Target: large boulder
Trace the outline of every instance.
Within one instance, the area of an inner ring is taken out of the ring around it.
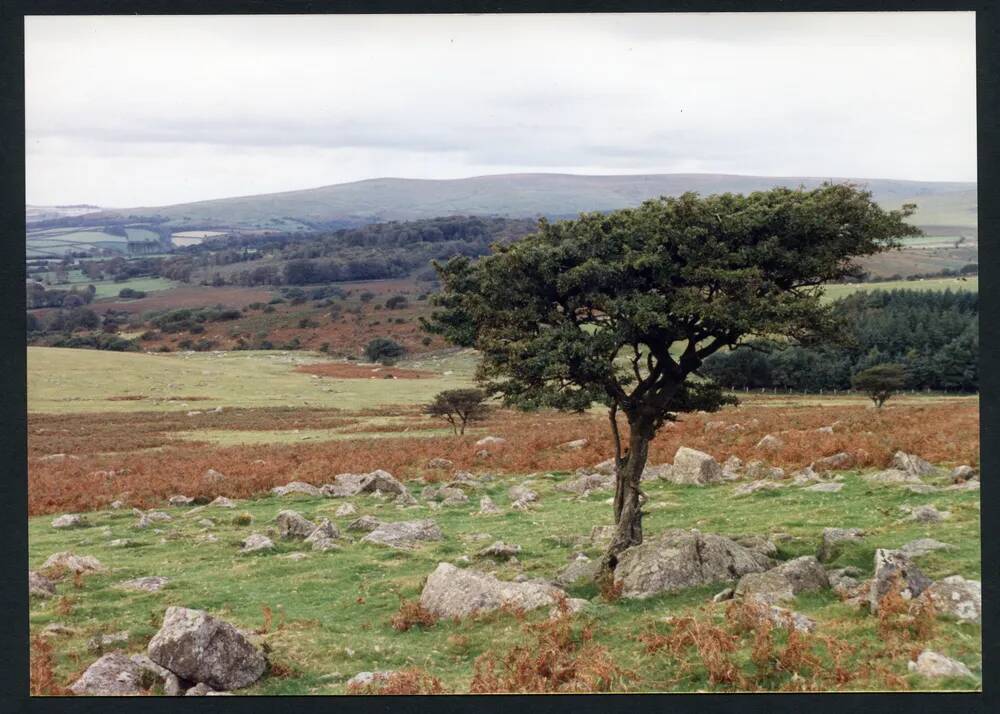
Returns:
[[[161,628],[150,641],[147,650],[149,659],[186,680],[204,683],[217,690],[228,690],[246,687],[260,678],[266,669],[266,660],[263,654],[232,625],[209,615],[203,611],[179,607],[168,607]]]
[[[596,579],[600,565],[600,561],[596,559],[590,559],[585,555],[581,554],[576,557],[556,574],[554,580],[556,584],[565,587],[571,586],[579,582],[591,582]]]
[[[401,494],[406,490],[404,485],[389,472],[382,470],[377,470],[366,474],[360,485],[360,492],[365,493],[371,493],[378,492],[386,494]]]
[[[435,522],[429,518],[423,520],[383,523],[362,538],[361,542],[373,543],[403,549],[413,548],[422,542],[443,540],[443,534]]]
[[[296,511],[290,510],[281,510],[275,518],[280,536],[284,539],[297,538],[307,538],[316,528],[316,524],[306,518]]]
[[[907,600],[915,598],[931,585],[931,581],[904,555],[898,551],[877,548],[874,559],[874,576],[870,584],[868,596],[869,608],[872,613],[876,613],[883,598],[897,587],[901,596]]]
[[[842,545],[846,543],[859,543],[863,542],[864,530],[856,528],[824,528],[822,535],[821,543],[817,555],[818,560],[822,562],[828,562],[835,559],[839,555]]]
[[[765,571],[773,567],[774,561],[762,553],[745,547],[728,538],[717,535],[676,529],[668,531],[637,546],[629,548],[620,554],[614,574],[615,583],[621,583],[622,595],[629,598],[645,598],[664,592],[673,592],[691,587],[721,582],[731,582],[749,573]]]
[[[149,689],[149,683],[144,687],[144,669],[127,655],[120,652],[112,652],[104,655],[90,665],[83,673],[69,688],[77,696],[131,696],[143,694]]]
[[[357,495],[361,492],[361,488],[367,474],[344,473],[335,476],[333,482],[325,485],[320,488],[321,494],[327,497],[349,497]]]
[[[927,678],[959,677],[976,678],[967,666],[958,661],[940,654],[931,650],[924,650],[919,655],[916,661],[907,662],[909,671]]]
[[[538,496],[536,492],[523,485],[515,485],[509,489],[507,493],[509,498],[513,502],[519,501],[525,503],[534,502],[538,500]]]
[[[954,575],[935,582],[926,589],[924,596],[932,601],[938,613],[945,614],[967,622],[981,623],[982,609],[982,581],[968,580],[960,576]]]
[[[690,485],[704,485],[723,481],[723,470],[713,457],[701,451],[681,446],[675,454],[673,464],[669,471],[664,478],[672,483]]]
[[[526,610],[554,604],[565,595],[561,590],[549,584],[537,582],[514,582],[502,581],[489,574],[469,569],[460,569],[448,563],[440,563],[428,577],[420,597],[420,605],[439,617],[446,618],[462,617],[495,610],[504,606]]]
[[[840,452],[819,459],[812,463],[813,468],[820,471],[833,470],[838,470],[850,468],[855,462],[854,458],[849,452]]]
[[[245,554],[273,550],[275,545],[268,536],[258,533],[252,533],[243,540],[241,544],[242,547],[240,552]]]
[[[735,592],[736,596],[748,599],[755,599],[770,605],[790,600],[800,593],[818,591],[829,587],[829,581],[826,572],[814,556],[803,556],[786,562],[772,569],[762,573],[748,573],[741,578]]]

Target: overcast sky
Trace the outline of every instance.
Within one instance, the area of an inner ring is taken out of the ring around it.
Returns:
[[[320,186],[374,177],[450,178],[511,172],[612,173],[692,172],[938,180],[976,180],[974,14],[968,13],[723,14],[719,15],[317,16],[38,17],[26,19],[27,201],[34,204],[87,203],[117,207],[148,206]]]

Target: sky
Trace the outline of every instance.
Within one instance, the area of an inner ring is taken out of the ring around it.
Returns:
[[[785,176],[971,181],[976,179],[974,13],[894,13],[466,15],[75,17],[30,17],[26,19],[26,201],[38,205],[89,203],[107,207],[151,206],[307,188],[385,176],[438,179],[520,172],[611,174],[695,172]]]

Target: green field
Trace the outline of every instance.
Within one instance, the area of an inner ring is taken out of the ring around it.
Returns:
[[[978,292],[978,276],[972,276],[965,278],[933,278],[918,280],[908,280],[862,283],[840,284],[829,284],[824,286],[824,301],[830,301],[835,300],[860,291],[893,290],[969,291]]]
[[[158,243],[159,235],[149,229],[129,227],[125,228],[125,236],[115,235],[96,228],[80,228],[59,228],[28,230],[26,237],[26,257],[31,258],[49,257],[59,258],[70,252],[97,250],[108,250],[125,255],[129,254],[129,244],[145,245]]]
[[[149,293],[168,290],[178,286],[178,282],[159,277],[147,277],[135,278],[124,281],[102,280],[90,280],[81,270],[72,270],[67,273],[68,281],[59,283],[53,282],[50,287],[54,289],[64,289],[85,287],[92,284],[95,288],[95,298],[116,298],[122,289],[129,288]],[[37,275],[37,279],[44,280],[47,276],[49,280],[55,281],[55,273],[50,272]]]
[[[208,399],[194,403],[190,408],[304,406],[355,410],[391,404],[415,404],[428,402],[440,390],[469,385],[473,361],[472,355],[454,354],[425,358],[403,365],[440,373],[441,377],[430,379],[327,379],[293,371],[296,365],[329,361],[321,355],[301,352],[253,352],[144,354],[38,347],[28,347],[28,411],[56,413],[186,408],[183,404],[166,399],[176,395],[197,395]],[[108,401],[108,396],[143,395],[147,400],[127,401]]]

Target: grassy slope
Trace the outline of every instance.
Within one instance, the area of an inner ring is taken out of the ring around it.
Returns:
[[[842,284],[832,284],[824,287],[824,301],[832,301],[859,291],[892,290],[898,289],[942,291],[946,290],[978,292],[978,275],[963,279],[953,278],[938,278],[908,281],[907,280],[872,283]]]
[[[344,681],[358,671],[418,666],[441,678],[449,689],[467,690],[473,660],[484,651],[500,652],[525,641],[519,625],[511,615],[481,621],[440,622],[432,628],[399,633],[388,625],[402,598],[417,599],[425,576],[441,561],[454,561],[499,538],[522,545],[521,566],[479,564],[507,579],[521,571],[532,577],[551,577],[579,547],[574,540],[611,516],[605,493],[579,501],[552,489],[566,474],[536,476],[533,487],[542,495],[537,511],[510,513],[505,481],[495,482],[465,505],[433,512],[424,505],[403,509],[367,496],[351,499],[360,511],[389,521],[434,517],[447,538],[414,551],[396,551],[366,544],[345,542],[342,552],[315,553],[297,542],[280,542],[274,555],[238,555],[240,539],[267,528],[280,508],[294,508],[310,518],[327,516],[342,528],[352,519],[333,516],[342,499],[270,498],[240,504],[238,510],[210,509],[189,516],[186,508],[166,508],[175,518],[158,532],[134,530],[134,516],[124,512],[91,513],[93,527],[69,532],[52,530],[48,516],[30,522],[30,564],[36,568],[52,552],[64,550],[97,556],[112,572],[87,578],[79,590],[68,580],[59,585],[59,595],[69,597],[71,612],[58,613],[58,599],[32,603],[32,632],[56,621],[75,629],[74,635],[56,640],[57,676],[64,682],[95,657],[86,651],[86,640],[95,633],[129,631],[128,651],[141,651],[169,605],[205,608],[245,628],[260,627],[264,605],[276,613],[271,632],[265,636],[273,661],[292,668],[291,676],[265,678],[245,694],[322,694],[343,692]],[[647,534],[678,526],[729,534],[787,532],[794,538],[782,546],[781,558],[815,553],[823,526],[868,528],[865,544],[844,552],[836,564],[856,566],[870,572],[875,547],[895,547],[918,537],[932,537],[958,546],[956,550],[920,557],[919,564],[932,579],[954,574],[980,578],[978,493],[958,492],[916,495],[898,487],[872,487],[850,474],[841,494],[807,493],[796,487],[735,499],[730,484],[698,489],[651,482]],[[571,595],[592,599],[586,616],[596,621],[596,639],[642,678],[636,690],[712,690],[699,670],[675,684],[668,681],[677,671],[664,656],[645,656],[635,636],[668,616],[693,615],[719,587],[706,587],[636,602],[603,603],[590,585],[571,589]],[[799,597],[795,607],[819,621],[818,630],[859,643],[876,644],[875,618],[854,612],[829,593]],[[942,621],[935,637],[924,645],[959,659],[980,674],[980,626]],[[898,522],[898,506],[926,503],[953,511],[953,518],[935,526]],[[121,580],[148,575],[167,576],[172,582],[160,593],[124,593],[113,586]],[[194,522],[207,515],[215,521],[219,543],[196,545],[192,539],[204,530]],[[473,516],[480,494],[487,493],[506,511],[502,516]],[[254,517],[251,526],[232,525],[233,515],[244,510]],[[107,544],[114,538],[129,538],[136,546],[113,549]],[[905,659],[889,662],[894,673],[907,678]],[[298,550],[308,555],[297,563],[279,556]],[[489,533],[482,542],[470,542],[468,535]],[[969,682],[953,682],[954,687],[976,686]],[[930,686],[910,678],[912,686]],[[581,546],[594,557],[598,550]]]

